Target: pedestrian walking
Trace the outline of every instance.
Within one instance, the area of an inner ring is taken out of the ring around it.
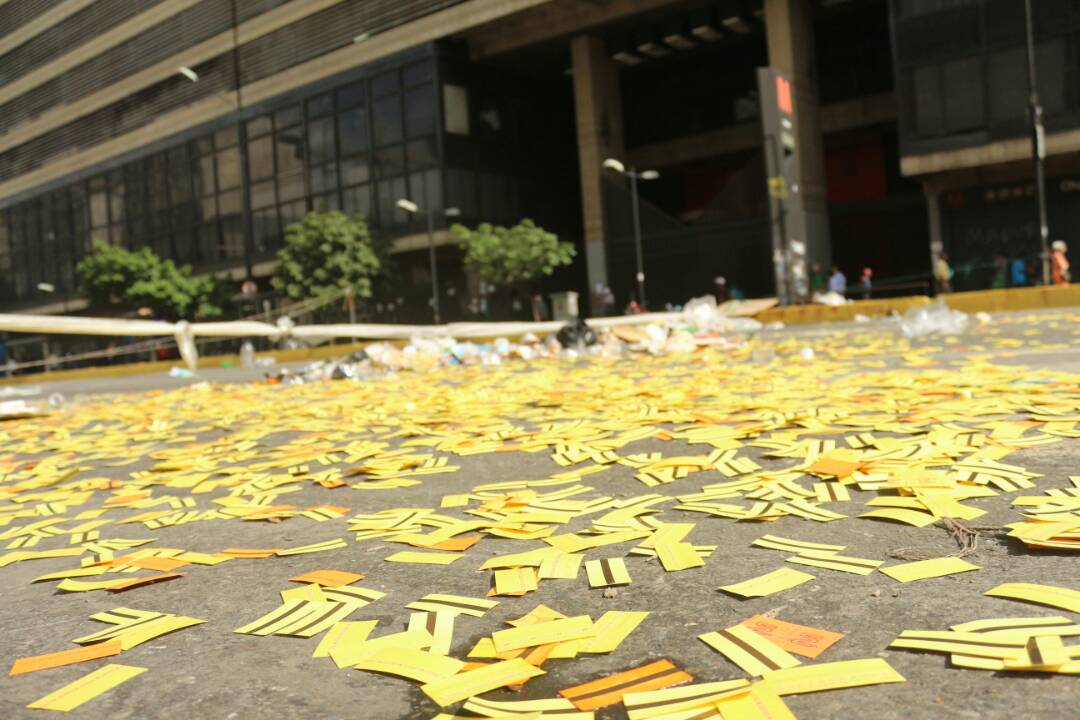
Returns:
[[[1021,287],[1027,285],[1027,266],[1024,258],[1014,258],[1011,263],[1011,287]]]
[[[714,277],[715,295],[717,304],[721,304],[725,302],[730,298],[728,285],[725,277],[721,276]]]
[[[1071,281],[1070,265],[1067,256],[1067,246],[1065,242],[1061,240],[1057,240],[1052,243],[1051,264],[1051,280],[1053,285],[1068,285]]]
[[[944,253],[940,253],[934,264],[933,273],[937,293],[942,294],[951,292],[951,281],[953,272],[948,262],[948,256]]]
[[[827,277],[820,264],[821,263],[813,263],[810,275],[810,288],[813,293],[818,293],[825,290],[827,282]]]
[[[862,295],[862,299],[869,299],[871,296],[872,280],[873,272],[871,268],[865,267],[862,272],[860,280],[860,286],[863,290]]]
[[[831,275],[828,282],[828,290],[842,295],[846,292],[847,284],[846,277],[837,266],[833,266]]]

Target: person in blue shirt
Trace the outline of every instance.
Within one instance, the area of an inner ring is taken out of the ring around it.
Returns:
[[[847,283],[845,275],[841,272],[837,266],[833,266],[831,275],[828,282],[828,287],[829,291],[844,294],[846,290]]]
[[[1027,269],[1026,264],[1023,258],[1015,258],[1011,263],[1011,285],[1015,287],[1027,286]]]

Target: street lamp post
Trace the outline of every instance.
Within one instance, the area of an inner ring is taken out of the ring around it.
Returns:
[[[1045,148],[1045,133],[1043,123],[1043,110],[1039,101],[1037,86],[1033,23],[1032,18],[1032,0],[1025,0],[1026,53],[1029,90],[1029,109],[1032,137],[1032,146],[1038,214],[1043,281],[1044,285],[1050,285],[1049,233],[1047,215],[1044,164]]]
[[[649,181],[659,179],[659,173],[655,170],[638,171],[633,168],[626,168],[622,162],[612,158],[607,158],[603,163],[603,167],[614,171],[629,178],[631,187],[632,215],[635,247],[636,267],[636,276],[638,300],[642,309],[646,308],[645,284],[639,203],[637,184],[639,180]]]
[[[422,214],[426,217],[429,246],[429,255],[432,284],[432,295],[431,300],[434,324],[441,324],[441,319],[438,280],[436,250],[434,238],[434,211],[422,209],[414,202],[405,198],[401,198],[395,203],[398,208],[410,214]],[[460,215],[460,210],[452,207],[442,210],[444,217],[456,217]]]

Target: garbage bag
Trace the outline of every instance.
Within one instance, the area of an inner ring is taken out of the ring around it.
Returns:
[[[580,318],[564,326],[558,331],[556,337],[560,345],[564,348],[577,347],[583,345],[590,346],[597,343],[597,338],[596,333]]]

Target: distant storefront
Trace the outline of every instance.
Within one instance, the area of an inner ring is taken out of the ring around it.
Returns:
[[[941,199],[942,227],[945,250],[955,272],[953,286],[955,290],[982,289],[1000,285],[1003,261],[1007,268],[1004,284],[1012,285],[1013,264],[1017,259],[1023,261],[1027,285],[1040,279],[1040,247],[1036,204],[1033,185],[1029,182],[1015,182],[944,193]],[[1080,249],[1080,175],[1047,178],[1047,200],[1050,240],[1061,239]]]

